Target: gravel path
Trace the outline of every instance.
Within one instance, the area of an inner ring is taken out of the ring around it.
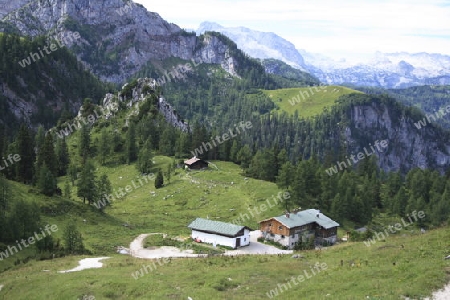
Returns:
[[[147,236],[155,234],[163,234],[161,233],[153,233],[151,234],[140,234],[130,245],[130,255],[134,257],[140,258],[153,259],[171,257],[173,258],[178,257],[204,257],[206,254],[196,254],[192,253],[192,250],[181,250],[175,247],[169,247],[165,246],[154,249],[143,249],[143,241]],[[262,254],[292,254],[293,250],[282,250],[272,246],[257,242],[257,237],[261,235],[259,230],[250,232],[250,245],[234,250],[229,250],[225,251],[224,255],[231,256],[237,255]]]
[[[63,271],[58,271],[58,273],[64,273],[80,271],[87,269],[96,268],[101,268],[103,265],[104,264],[99,261],[101,260],[111,258],[109,257],[101,257],[97,258],[89,258],[83,259],[79,261],[79,266],[76,267],[72,269]]]
[[[175,247],[171,247],[167,246],[159,247],[156,249],[143,249],[143,242],[146,237],[150,235],[158,234],[158,235],[163,233],[153,233],[151,234],[141,234],[134,240],[130,244],[130,255],[134,257],[140,258],[151,259],[174,257],[202,257],[206,255],[200,254],[193,254],[191,250],[181,250]]]

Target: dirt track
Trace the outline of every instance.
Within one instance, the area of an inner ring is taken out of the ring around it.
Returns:
[[[143,249],[143,243],[144,239],[151,234],[140,234],[130,245],[130,255],[134,257],[150,259],[153,259],[169,257],[204,257],[204,254],[193,254],[191,250],[181,250],[175,247],[167,247],[165,246],[154,249]],[[257,242],[257,238],[260,234],[259,230],[250,232],[250,245],[236,250],[228,250],[223,254],[228,256],[241,255],[247,255],[251,254],[255,255],[260,254],[292,254],[293,250],[281,250],[272,246]],[[151,233],[154,234],[163,234],[161,233]]]

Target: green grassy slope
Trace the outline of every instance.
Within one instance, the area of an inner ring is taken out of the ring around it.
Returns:
[[[56,271],[74,268],[81,257],[68,257],[39,262],[31,260],[26,264],[19,264],[0,274],[0,285],[5,285],[0,292],[0,299],[81,299],[86,295],[101,299],[185,299],[189,296],[195,299],[259,299],[267,297],[266,293],[289,281],[291,277],[302,275],[305,269],[311,275],[310,268],[317,262],[327,264],[327,269],[314,276],[283,291],[277,299],[296,299],[300,293],[303,299],[368,299],[399,299],[401,295],[419,298],[444,285],[448,278],[446,271],[450,270],[450,262],[442,258],[448,254],[450,232],[444,228],[421,234],[411,227],[396,236],[391,236],[368,247],[363,243],[346,243],[327,248],[322,251],[302,251],[303,259],[294,259],[289,255],[280,257],[276,256],[214,257],[203,259],[173,259],[168,263],[156,262],[157,269],[136,280],[132,275],[151,261],[115,255],[115,246],[121,245],[126,246],[140,233],[163,232],[174,235],[189,236],[189,231],[186,225],[196,217],[206,217],[231,222],[250,207],[259,206],[267,199],[279,192],[275,184],[241,177],[239,167],[231,163],[213,162],[217,167],[204,172],[189,172],[179,169],[165,188],[155,190],[152,182],[132,191],[101,213],[96,208],[85,205],[78,199],[69,201],[57,197],[49,198],[33,194],[29,187],[12,182],[15,195],[24,199],[37,201],[46,213],[43,218],[46,223],[58,225],[59,231],[53,234],[61,239],[64,226],[70,219],[75,219],[89,250],[93,252],[92,256],[112,256],[101,269],[59,275]],[[107,174],[116,190],[129,184],[138,175],[134,165],[114,167],[99,167],[98,172]],[[282,212],[282,205],[262,213],[242,223],[256,229],[257,221]],[[172,158],[157,156],[155,168],[164,167]],[[13,257],[1,263],[9,263],[16,259]]]
[[[334,105],[334,103],[340,96],[353,93],[361,93],[361,92],[340,86],[314,86],[316,87],[293,88],[274,90],[263,90],[263,93],[267,95],[278,107],[282,111],[292,114],[296,111],[298,111],[298,115],[303,118],[307,118],[322,113],[324,108]]]
[[[84,295],[95,296],[95,300],[106,299],[185,299],[189,296],[195,299],[265,299],[268,293],[279,285],[287,284],[277,299],[306,299],[401,299],[401,295],[419,299],[445,284],[448,279],[449,261],[443,259],[449,246],[450,232],[444,228],[421,234],[416,231],[403,236],[389,237],[383,242],[379,242],[367,248],[363,243],[346,243],[332,247],[322,251],[302,251],[304,258],[294,259],[289,256],[268,256],[214,257],[202,259],[173,259],[168,263],[155,262],[156,268],[135,280],[133,274],[151,261],[116,255],[105,261],[103,268],[63,274],[56,271],[74,268],[81,257],[71,257],[40,262],[33,262],[23,267],[0,274],[0,285],[4,285],[0,295],[1,299],[82,299]],[[287,285],[292,276],[304,275],[305,269],[310,277],[300,283]],[[316,262],[326,264],[326,268],[312,277],[311,268]]]

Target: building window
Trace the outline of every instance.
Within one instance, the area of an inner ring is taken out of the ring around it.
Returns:
[[[292,234],[292,238],[295,238],[295,234]]]
[[[283,226],[279,226],[278,229],[281,230],[283,229]]]
[[[285,236],[283,235],[281,235],[281,238],[285,238]]]
[[[246,242],[246,238],[244,238],[244,242]]]
[[[272,225],[272,223],[268,223],[270,224],[267,226],[271,227]]]

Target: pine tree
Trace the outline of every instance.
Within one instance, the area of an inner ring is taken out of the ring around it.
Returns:
[[[35,152],[34,152],[32,139],[29,131],[23,123],[19,130],[18,136],[16,141],[17,151],[20,157],[20,161],[16,162],[15,167],[16,165],[17,180],[26,184],[31,183],[33,179],[33,167],[35,159]]]
[[[79,179],[77,183],[78,190],[76,195],[83,198],[83,204],[87,199],[89,206],[96,199],[97,195],[96,181],[95,174],[95,168],[91,160],[87,160],[83,168]]]
[[[147,140],[142,147],[139,152],[138,159],[136,166],[139,172],[143,174],[147,174],[151,172],[151,169],[153,165],[152,160],[153,159],[150,148],[150,140]]]
[[[98,147],[99,157],[101,165],[105,164],[107,158],[111,151],[111,142],[112,142],[108,131],[107,128],[102,128]]]
[[[100,207],[100,211],[104,209],[105,205],[101,205],[102,203],[109,204],[109,202],[106,197],[112,193],[112,187],[107,175],[103,174],[97,183],[97,188],[98,202]]]
[[[58,174],[59,176],[63,176],[67,174],[68,164],[69,166],[70,160],[69,153],[67,145],[65,138],[61,138],[63,139],[58,139],[56,144],[55,151],[57,156]]]
[[[64,240],[65,244],[65,249],[66,253],[73,255],[76,254],[83,254],[85,250],[84,244],[83,243],[83,239],[81,234],[78,230],[75,222],[74,221],[70,221],[65,228],[63,235]]]
[[[42,166],[45,164],[50,172],[52,173],[54,177],[58,176],[58,159],[55,153],[55,151],[52,134],[48,133],[45,137],[43,146],[39,149],[37,161],[36,166],[38,175],[39,170],[43,167]]]
[[[291,163],[289,162],[285,162],[282,166],[276,179],[277,186],[281,189],[289,189],[292,183],[292,181],[294,169]]]
[[[238,153],[240,149],[240,147],[237,140],[235,139],[234,138],[230,151],[230,160],[235,163],[238,163],[237,159]]]
[[[167,125],[163,131],[159,142],[159,150],[161,154],[168,156],[173,156],[175,153],[175,129],[169,125]]]
[[[35,144],[38,151],[42,148],[45,140],[45,135],[46,135],[44,127],[41,124],[38,128],[37,133],[35,139]]]
[[[136,135],[135,134],[135,126],[134,122],[130,120],[130,122],[128,130],[126,135],[125,148],[125,160],[127,164],[129,164],[135,161],[137,157]]]
[[[170,184],[171,175],[172,171],[172,166],[170,163],[167,168],[166,176],[169,184]]]
[[[64,188],[64,197],[68,199],[69,200],[71,200],[71,188],[69,178],[66,178]]]
[[[91,150],[90,142],[91,144],[90,131],[89,126],[85,124],[84,123],[79,131],[79,154],[81,158],[82,156],[83,162],[83,163],[87,160],[90,154],[90,148]]]
[[[73,187],[74,184],[75,186],[75,181],[77,180],[78,176],[78,169],[74,162],[70,163],[68,170],[68,175],[70,178]]]
[[[237,155],[237,161],[240,162],[241,167],[245,170],[248,169],[252,160],[252,153],[249,146],[248,145],[244,145],[239,151]]]
[[[0,173],[0,228],[4,229],[5,228],[7,227],[7,221],[6,219],[10,201],[10,187],[8,182],[4,176],[4,175]],[[5,230],[0,230],[0,241],[4,241],[6,234]]]
[[[45,162],[41,167],[40,167],[38,180],[37,185],[38,188],[41,193],[48,196],[52,196],[54,193],[57,187],[56,183],[56,179],[51,171],[47,166]]]
[[[161,170],[159,170],[156,177],[155,182],[155,188],[158,189],[163,187],[164,185],[164,179],[163,174]]]

